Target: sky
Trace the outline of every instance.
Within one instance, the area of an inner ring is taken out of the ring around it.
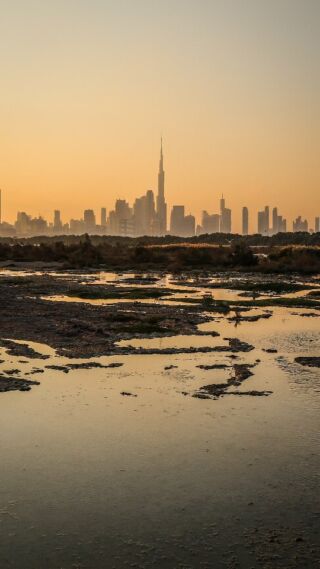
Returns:
[[[84,209],[93,208],[98,213],[102,206],[110,210],[116,198],[125,198],[130,202],[150,189],[156,190],[160,140],[163,135],[166,173],[166,197],[169,205],[182,204],[199,218],[203,209],[211,213],[218,212],[218,202],[222,192],[233,211],[234,229],[239,231],[241,208],[245,205],[250,207],[251,231],[256,229],[256,211],[266,205],[277,206],[290,221],[299,214],[309,218],[312,226],[315,215],[320,215],[320,33],[320,0],[0,0],[0,185],[3,197],[2,218],[13,222],[18,210],[52,219],[54,209],[61,209],[63,220],[81,217]]]

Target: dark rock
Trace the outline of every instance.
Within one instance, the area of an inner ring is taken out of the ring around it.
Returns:
[[[27,357],[31,359],[48,359],[49,357],[48,355],[44,355],[37,352],[26,344],[21,344],[11,340],[0,339],[0,346],[6,348],[8,354],[18,356]]]
[[[303,366],[320,368],[320,357],[318,356],[315,357],[297,357],[295,358],[295,362]]]
[[[0,393],[11,391],[30,391],[33,385],[39,385],[39,382],[16,378],[10,377],[5,377],[0,374]]]
[[[213,364],[211,365],[201,365],[195,366],[198,368],[204,370],[224,369],[225,369],[229,367],[227,364]]]

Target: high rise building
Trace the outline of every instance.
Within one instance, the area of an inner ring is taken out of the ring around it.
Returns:
[[[147,233],[150,235],[154,234],[155,230],[155,224],[156,216],[155,205],[154,194],[152,190],[148,190],[146,194],[146,199],[145,203],[146,207],[146,213]]]
[[[79,235],[83,233],[84,233],[85,229],[83,220],[71,219],[70,222],[70,233],[74,235]]]
[[[304,221],[301,216],[298,216],[293,222],[293,232],[308,232],[308,221],[305,219]]]
[[[269,206],[266,206],[263,211],[258,212],[258,233],[262,235],[269,235],[270,229],[270,213]]]
[[[103,207],[101,209],[100,221],[101,227],[106,227],[107,223],[107,214],[106,209],[107,208]]]
[[[265,226],[266,228],[265,219],[265,212],[263,211],[258,211],[257,218],[258,218],[257,222],[258,230],[258,234],[262,234],[261,235],[265,234]]]
[[[264,209],[265,215],[265,233],[268,235],[270,231],[270,210],[269,206],[265,206],[265,211]]]
[[[17,219],[15,223],[15,225],[16,231],[18,235],[26,235],[29,233],[30,229],[30,225],[31,217],[25,212],[18,212],[17,215]]]
[[[147,232],[146,206],[146,195],[136,199],[134,203],[133,210],[133,214],[135,229],[135,233],[137,236],[141,235],[145,235]]]
[[[96,228],[96,220],[95,215],[93,210],[89,209],[84,211],[84,228],[85,232],[90,233],[91,233],[95,232]]]
[[[185,207],[181,205],[174,205],[171,212],[170,227],[170,232],[172,235],[185,237],[194,236],[195,234],[195,217],[192,215],[185,215]]]
[[[225,205],[225,200],[223,196],[222,197],[220,201],[220,232],[223,233],[231,233],[232,222],[231,219],[231,209],[226,208]]]
[[[158,177],[158,186],[157,205],[156,210],[158,222],[158,231],[160,235],[165,235],[167,231],[167,205],[165,201],[165,196],[164,192],[165,188],[165,176],[163,160],[163,152],[162,137],[161,140],[161,144],[160,157]]]
[[[249,231],[249,211],[247,207],[243,207],[242,212],[242,235],[248,235]]]
[[[280,223],[280,227],[279,231],[283,233],[286,233],[287,231],[287,220],[283,218],[282,217],[281,215],[279,219],[280,220],[279,223]]]
[[[182,205],[174,205],[172,208],[171,214],[170,225],[170,233],[173,235],[180,235],[183,230],[183,225],[185,213],[185,207]]]
[[[187,237],[194,236],[195,234],[195,218],[194,216],[189,214],[184,217],[183,228],[183,236]]]
[[[208,233],[218,233],[220,229],[220,215],[218,214],[210,214],[206,211],[203,211],[202,216],[202,223],[200,231],[200,233],[204,234]]]
[[[315,219],[315,232],[320,232],[320,218],[318,215]]]
[[[62,227],[61,215],[60,210],[55,210],[54,212],[53,231],[56,233],[58,233],[62,231]]]
[[[279,231],[280,219],[278,215],[278,211],[277,207],[274,207],[272,211],[272,234],[276,235]]]
[[[115,209],[112,211],[110,211],[107,225],[109,233],[113,235],[120,235],[120,224],[122,227],[126,226],[126,222],[132,219],[132,209],[129,205],[127,201],[122,199],[116,200]]]

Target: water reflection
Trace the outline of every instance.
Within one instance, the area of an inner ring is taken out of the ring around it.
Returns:
[[[20,369],[20,377],[27,377],[35,367],[43,369],[39,384],[30,393],[0,393],[0,427],[1,449],[0,566],[18,569],[45,567],[49,569],[93,568],[156,567],[167,569],[205,567],[217,569],[259,567],[314,567],[316,546],[318,483],[319,369],[303,368],[294,362],[295,356],[320,354],[319,318],[301,317],[309,311],[274,308],[270,319],[238,323],[235,337],[255,346],[250,353],[236,353],[233,361],[228,353],[153,355],[139,355],[93,358],[103,364],[122,362],[121,368],[71,370],[67,375],[46,365],[66,365],[70,360],[57,356],[49,346],[29,343],[36,352],[50,356],[48,361],[8,355],[6,348],[0,348],[0,374],[11,368]],[[235,336],[234,322],[223,316],[216,317],[199,327],[200,331],[219,332],[219,337],[196,335],[130,340],[135,346],[178,347],[226,344],[226,338]],[[194,399],[189,395],[206,384],[228,382],[234,362],[256,365],[242,389],[273,391],[269,398],[222,396],[218,401]],[[134,393],[136,398],[122,396],[123,392]],[[202,365],[227,367],[202,369]],[[276,349],[278,353],[267,353],[265,349]]]

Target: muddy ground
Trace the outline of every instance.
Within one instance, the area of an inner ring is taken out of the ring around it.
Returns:
[[[47,344],[56,350],[57,354],[73,358],[85,358],[106,355],[137,353],[132,347],[120,348],[117,344],[120,340],[141,337],[161,337],[187,334],[206,335],[198,331],[198,325],[209,320],[211,314],[223,312],[236,321],[250,319],[269,318],[272,314],[267,311],[263,315],[246,316],[245,312],[249,309],[248,301],[242,300],[230,303],[216,302],[207,303],[197,299],[183,305],[174,302],[163,304],[142,302],[144,299],[171,298],[174,292],[181,292],[167,288],[134,288],[129,282],[120,288],[114,284],[94,285],[83,281],[83,276],[77,277],[72,274],[66,275],[35,274],[24,277],[1,276],[0,285],[1,302],[0,307],[1,334],[0,343],[22,357],[39,357],[39,354],[32,354],[32,349],[25,345],[8,344],[8,339]],[[83,298],[110,298],[118,300],[115,305],[93,305],[88,303],[56,302],[47,299],[60,295]],[[242,347],[233,343],[233,345],[212,348],[204,346],[201,351],[245,351]],[[305,299],[290,299],[290,304],[301,305]],[[159,353],[159,350],[153,351],[140,349],[138,353]],[[268,305],[279,302],[279,298],[268,301]],[[252,301],[249,306],[260,305],[258,300]],[[315,299],[313,307],[318,311],[320,307]],[[134,301],[138,298],[143,299],[138,303]],[[200,350],[194,347],[189,352]]]

